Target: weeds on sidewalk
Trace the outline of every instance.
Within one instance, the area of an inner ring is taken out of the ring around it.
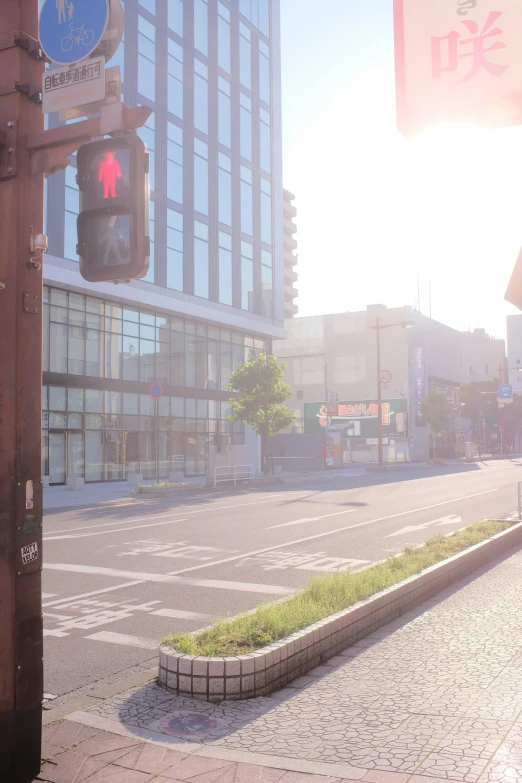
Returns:
[[[290,598],[283,601],[262,605],[255,611],[229,620],[220,620],[209,628],[196,635],[185,633],[167,636],[162,642],[185,654],[205,656],[230,656],[249,653],[266,645],[284,638],[289,635],[398,583],[510,527],[510,523],[506,521],[480,521],[450,535],[438,534],[419,547],[405,549],[403,553],[389,557],[384,561],[354,573],[346,572],[314,576],[306,587]]]

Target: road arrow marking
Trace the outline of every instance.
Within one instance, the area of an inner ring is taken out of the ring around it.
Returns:
[[[436,519],[427,523],[422,524],[415,526],[407,526],[385,537],[385,538],[389,538],[420,530],[426,529],[432,526],[439,526],[451,524],[456,524],[461,522],[463,518],[453,515]]]

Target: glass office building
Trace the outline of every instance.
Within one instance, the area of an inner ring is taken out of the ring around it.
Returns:
[[[174,472],[203,476],[210,452],[246,442],[254,455],[258,446],[242,426],[228,422],[227,376],[249,353],[270,350],[272,339],[284,337],[283,191],[282,187],[279,0],[125,0],[125,38],[107,67],[120,66],[123,102],[131,106],[146,104],[154,110],[140,133],[151,154],[151,263],[146,279],[126,284],[88,283],[80,277],[76,249],[76,220],[79,204],[74,155],[68,168],[47,179],[45,219],[50,248],[45,261],[43,416],[43,472],[51,484],[64,483],[69,476],[90,481],[124,480],[129,473],[140,473],[149,478]],[[156,409],[148,390],[153,381],[161,383],[165,392]],[[58,114],[48,116],[49,128],[61,124]]]

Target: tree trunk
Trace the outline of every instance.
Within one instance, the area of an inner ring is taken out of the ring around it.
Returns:
[[[268,446],[268,436],[263,434],[262,439],[262,458],[263,472],[265,476],[269,476],[269,469]]]

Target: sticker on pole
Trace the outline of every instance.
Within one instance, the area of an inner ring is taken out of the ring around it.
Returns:
[[[389,385],[392,380],[393,376],[390,370],[381,370],[380,374],[379,375],[380,383],[383,385]]]
[[[37,560],[39,556],[38,550],[38,546],[36,542],[35,542],[21,548],[22,564],[26,565]]]
[[[149,389],[149,393],[152,398],[156,400],[160,398],[163,394],[163,388],[161,384],[156,382],[151,385]]]
[[[98,46],[104,35],[107,25],[109,11],[108,0],[46,0],[41,12],[39,20],[39,36],[40,44],[44,52],[51,61],[61,64],[71,64],[87,58]]]

